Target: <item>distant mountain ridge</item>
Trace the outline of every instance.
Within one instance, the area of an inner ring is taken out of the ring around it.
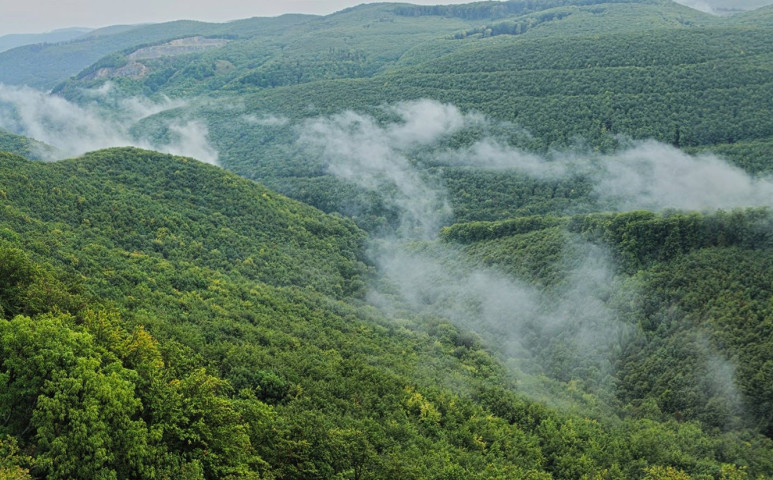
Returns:
[[[58,29],[47,33],[27,34],[11,34],[0,36],[0,53],[11,49],[25,45],[49,43],[57,43],[69,41],[85,35],[94,30],[90,28],[71,27],[71,28]]]
[[[667,0],[513,0],[446,6],[368,3],[324,17],[293,15],[216,24],[189,21],[103,28],[71,43],[22,47],[0,54],[0,74],[33,80],[51,93],[16,87],[0,89],[0,125],[59,145],[70,158],[48,163],[29,161],[44,146],[27,137],[0,131],[0,151],[0,165],[0,478],[90,479],[94,478],[466,480],[555,479],[740,480],[773,478],[773,32],[769,7],[731,17],[710,15]],[[124,142],[187,153],[180,157],[131,147],[95,149]]]
[[[257,18],[231,22],[226,24],[212,24],[190,21],[177,21],[159,24],[132,26],[125,25],[101,28],[74,40],[61,44],[40,44],[23,46],[0,53],[0,83],[12,85],[25,85],[45,89],[50,89],[63,80],[75,74],[104,56],[136,46],[166,41],[181,37],[201,35],[221,35],[227,33],[234,35],[249,35],[265,31],[270,34],[299,22],[304,22],[309,17],[300,15],[288,15],[282,17],[266,19]]]
[[[340,29],[373,26],[384,27],[384,22],[398,22],[407,34],[401,41],[417,43],[478,27],[480,22],[520,17],[557,8],[588,7],[595,5],[630,5],[649,6],[673,11],[676,4],[667,0],[551,0],[544,2],[529,0],[512,0],[505,2],[481,2],[462,5],[440,6],[423,6],[391,3],[365,4],[323,17],[307,15],[286,15],[274,18],[253,18],[221,24],[181,21],[150,25],[105,27],[66,45],[46,46],[29,46],[0,53],[0,82],[15,85],[22,84],[49,89],[107,55],[116,54],[134,46],[146,46],[188,36],[227,36],[243,40],[262,39],[255,47],[269,48],[267,55],[277,55],[270,42],[281,38],[284,45],[297,44],[300,39],[312,34],[322,34],[326,31],[342,33]],[[683,16],[690,18],[691,22],[711,21],[698,12],[681,7]],[[652,26],[657,27],[664,19],[652,16]],[[347,33],[350,38],[356,38],[362,33],[355,30]],[[394,42],[394,37],[381,45],[388,49]],[[393,29],[393,34],[402,30]]]
[[[649,304],[628,306],[646,331],[620,353],[626,360],[620,402],[601,391],[585,392],[586,385],[608,380],[610,373],[572,362],[572,328],[547,337],[529,336],[530,347],[541,351],[540,364],[561,381],[540,377],[545,400],[532,399],[534,384],[516,382],[479,336],[439,318],[403,311],[394,320],[363,304],[364,286],[372,268],[363,264],[365,234],[348,220],[324,214],[235,175],[194,160],[130,148],[116,148],[44,165],[0,152],[0,366],[3,449],[0,474],[22,479],[175,477],[182,468],[194,478],[332,478],[356,471],[378,480],[440,478],[481,480],[521,478],[570,480],[587,473],[614,471],[614,478],[665,478],[657,472],[679,472],[670,478],[745,478],[773,474],[773,442],[755,431],[722,424],[742,415],[724,392],[702,392],[702,356],[708,342],[677,317],[666,322]],[[560,256],[541,256],[543,247],[567,252],[562,225],[603,239],[623,257],[650,269],[640,272],[670,316],[674,305],[701,293],[696,314],[717,306],[715,292],[743,302],[747,320],[771,307],[765,296],[765,267],[773,262],[769,242],[758,242],[753,223],[767,213],[751,211],[702,218],[698,215],[665,217],[644,213],[519,220],[514,223],[458,225],[444,242],[466,239],[457,254],[542,278],[567,269]],[[749,350],[771,326],[762,323],[743,338],[745,325],[720,318],[715,328],[727,325],[732,347],[742,355],[756,414],[769,412],[770,385],[757,376],[771,349]],[[698,272],[708,272],[720,263],[754,268],[731,268],[733,282],[702,282],[700,293],[688,290]],[[676,271],[648,267],[662,257],[679,259]],[[673,277],[691,294],[669,298]],[[558,406],[564,399],[577,404],[576,410]],[[744,297],[744,288],[754,289],[753,301]],[[715,252],[714,244],[731,246]]]

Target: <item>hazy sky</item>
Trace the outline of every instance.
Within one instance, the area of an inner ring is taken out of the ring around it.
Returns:
[[[70,26],[97,27],[119,24],[158,22],[182,19],[188,19],[218,22],[257,16],[272,16],[289,13],[329,14],[342,9],[364,3],[374,3],[366,0],[159,0],[0,0],[0,35],[11,33],[39,33]],[[468,3],[472,0],[415,0],[408,3],[423,4],[433,4]]]
[[[327,14],[362,3],[372,3],[364,0],[149,0],[0,0],[0,35],[12,33],[39,33],[70,26],[99,27],[108,25],[159,22],[181,19],[191,19],[218,22],[255,16],[271,16],[287,13]],[[708,7],[735,6],[750,8],[773,3],[773,0],[678,0],[682,3]],[[467,3],[472,0],[408,0],[410,4]]]

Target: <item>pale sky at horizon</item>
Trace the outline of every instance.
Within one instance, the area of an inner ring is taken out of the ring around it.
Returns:
[[[187,0],[183,2],[176,0],[0,0],[0,36],[12,33],[40,33],[66,27],[101,27],[119,24],[153,23],[184,19],[220,22],[257,16],[274,16],[286,13],[329,14],[358,4],[375,2],[363,0]],[[682,3],[698,7],[736,6],[750,8],[773,4],[773,0],[676,0]],[[406,3],[423,4],[449,4],[470,3],[472,0],[410,0]]]
[[[66,27],[101,27],[120,24],[155,23],[182,19],[221,22],[259,16],[275,16],[287,13],[299,13],[325,15],[359,4],[376,2],[365,0],[187,0],[183,2],[178,0],[0,0],[0,36],[12,33],[40,33]],[[449,4],[470,3],[471,0],[410,0],[406,3],[425,4]]]

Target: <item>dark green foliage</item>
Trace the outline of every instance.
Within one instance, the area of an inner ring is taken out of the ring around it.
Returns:
[[[715,29],[670,30],[658,35],[631,33],[569,39],[558,37],[536,40],[506,40],[474,50],[466,49],[402,74],[399,81],[404,91],[426,89],[426,95],[485,112],[496,118],[516,121],[548,145],[569,143],[575,134],[594,144],[600,143],[605,133],[620,133],[639,138],[653,138],[672,143],[676,126],[680,126],[680,145],[702,145],[769,136],[762,112],[770,108],[766,100],[770,76],[763,71],[770,53],[766,30]],[[744,111],[757,119],[753,122],[740,121],[734,113],[718,106],[723,105],[749,105]],[[758,109],[755,115],[747,108]]]
[[[59,278],[48,268],[44,268],[34,264],[22,250],[11,248],[0,250],[0,317],[10,318],[19,314],[33,315],[56,310],[71,312],[76,312],[81,308],[83,300],[80,296],[81,288],[69,278]]]
[[[725,428],[730,424],[751,418],[754,425],[769,436],[773,430],[770,400],[770,387],[772,383],[770,337],[772,312],[770,302],[770,273],[773,266],[770,248],[734,246],[698,249],[667,263],[658,263],[640,277],[647,287],[647,301],[640,321],[653,339],[645,345],[634,345],[630,353],[631,359],[622,375],[627,398],[642,398],[641,387],[648,384],[652,394],[658,397],[664,411],[698,417],[708,424]],[[708,363],[693,364],[703,361],[701,353],[714,348],[733,361],[734,367],[711,358]],[[700,386],[700,372],[709,369],[713,384]],[[708,398],[695,398],[707,394]]]
[[[443,168],[442,179],[448,190],[456,221],[461,223],[477,220],[489,221],[538,215],[550,215],[593,210],[592,194],[592,183],[579,176],[553,180],[533,178],[515,171],[487,171],[483,169],[461,168]]]
[[[710,427],[730,431],[747,425],[770,436],[771,424],[769,397],[773,378],[769,369],[771,314],[771,215],[768,209],[701,214],[634,212],[618,214],[594,214],[563,218],[537,217],[490,223],[482,222],[455,225],[444,230],[444,240],[465,244],[464,251],[477,261],[494,266],[517,277],[560,291],[577,249],[577,238],[606,245],[619,268],[621,294],[627,283],[634,290],[610,301],[620,317],[642,333],[623,345],[617,356],[619,386],[616,392],[622,404],[630,404],[634,414],[660,420],[666,417],[698,420]],[[561,351],[550,351],[547,358],[560,357]],[[648,404],[658,407],[646,414]]]
[[[598,421],[579,414],[561,413],[517,395],[501,364],[484,350],[478,337],[444,322],[391,322],[353,298],[359,291],[314,282],[315,269],[334,282],[355,286],[365,272],[359,260],[362,234],[347,221],[329,217],[225,172],[190,160],[131,149],[113,149],[56,164],[38,164],[3,155],[1,256],[6,274],[2,290],[6,319],[0,320],[0,371],[3,444],[10,456],[0,464],[0,472],[22,478],[26,471],[45,478],[163,478],[182,475],[192,478],[260,477],[277,478],[575,478],[579,473],[636,477],[647,466],[674,465],[689,472],[717,475],[723,463],[742,463],[753,473],[770,473],[772,467],[760,459],[772,448],[767,441],[745,431],[724,437],[710,434],[697,423],[658,423],[651,420]],[[560,248],[565,219],[509,221],[489,230],[487,241],[546,233]],[[291,249],[256,268],[245,268],[242,260],[252,245],[269,250]],[[58,280],[61,296],[33,286],[37,278],[54,279],[53,270],[69,275]],[[26,292],[33,290],[49,302],[33,308]],[[301,280],[290,273],[299,267],[310,274]],[[464,392],[443,385],[466,385]],[[238,239],[249,234],[249,245]],[[527,241],[533,248],[545,242]],[[228,235],[217,235],[227,225]]]
[[[190,106],[144,119],[132,132],[159,137],[180,114],[204,119],[225,167],[337,216],[327,215],[244,179],[188,159],[132,149],[110,149],[48,166],[0,153],[0,476],[62,478],[688,478],[753,478],[773,475],[771,219],[766,209],[708,213],[597,212],[593,183],[580,173],[560,179],[534,178],[513,171],[454,166],[410,156],[423,178],[447,192],[457,223],[442,230],[440,242],[413,244],[414,251],[490,272],[538,293],[536,319],[518,330],[523,358],[495,348],[508,340],[470,332],[432,314],[420,315],[401,305],[391,320],[364,303],[366,285],[377,271],[366,263],[366,233],[388,231],[400,223],[399,213],[380,192],[369,192],[326,174],[326,164],[295,143],[306,119],[354,110],[387,122],[386,103],[429,98],[488,115],[487,125],[443,140],[448,148],[463,148],[487,136],[525,150],[547,152],[582,146],[583,155],[613,151],[625,141],[616,136],[652,138],[695,152],[713,150],[755,175],[770,171],[772,62],[770,11],[730,18],[709,17],[666,1],[511,1],[452,6],[364,5],[325,17],[290,16],[217,25],[191,22],[102,30],[71,44],[29,47],[0,55],[0,71],[47,87],[92,64],[55,90],[73,100],[87,101],[84,89],[112,81],[117,95],[165,95],[187,99]],[[147,75],[116,75],[136,49],[194,35],[229,39],[227,45],[201,52],[142,59]],[[610,265],[608,285],[579,299],[573,289],[595,279],[580,267],[598,255]],[[27,139],[4,135],[0,147],[29,157],[34,149]],[[591,351],[582,350],[587,333],[610,338]]]
[[[537,230],[541,230],[562,225],[566,223],[566,219],[549,217],[536,217],[525,217],[496,222],[481,222],[460,223],[444,228],[441,234],[441,238],[447,241],[451,241],[466,244],[508,236],[519,235],[525,234]]]
[[[773,150],[773,140],[769,138],[760,138],[762,139],[725,144],[714,145],[708,148],[697,148],[687,149],[688,152],[703,152],[708,151],[716,154],[723,158],[727,159],[745,170],[753,174],[768,174],[773,168],[773,158],[771,157]]]
[[[744,211],[720,212],[710,215],[676,213],[660,215],[645,211],[616,214],[597,214],[573,218],[568,226],[569,230],[609,243],[617,250],[621,265],[633,272],[659,262],[667,262],[690,251],[713,247],[738,247],[748,249],[767,249],[772,246],[773,236],[769,209],[758,209]]]
[[[0,252],[0,296],[0,314],[7,316],[13,316],[19,313],[26,305],[24,292],[28,291],[34,280],[35,274],[32,264],[22,251],[13,249]]]

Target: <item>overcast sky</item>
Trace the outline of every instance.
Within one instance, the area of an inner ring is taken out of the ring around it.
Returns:
[[[256,16],[273,16],[285,13],[327,14],[362,3],[372,3],[364,0],[149,0],[0,0],[0,35],[12,33],[40,33],[63,27],[100,27],[109,25],[160,22],[181,19],[189,19],[219,22]],[[747,8],[773,4],[773,0],[678,0],[682,2],[711,7],[724,6],[741,6]],[[433,4],[468,3],[472,0],[408,0],[411,4]]]
[[[40,33],[63,27],[77,26],[86,27],[99,27],[111,25],[157,22],[186,19],[220,22],[257,16],[274,16],[286,13],[328,14],[345,8],[363,3],[374,3],[365,0],[158,0],[0,0],[0,35],[11,33]],[[469,3],[471,0],[416,0],[408,3],[427,4]]]

